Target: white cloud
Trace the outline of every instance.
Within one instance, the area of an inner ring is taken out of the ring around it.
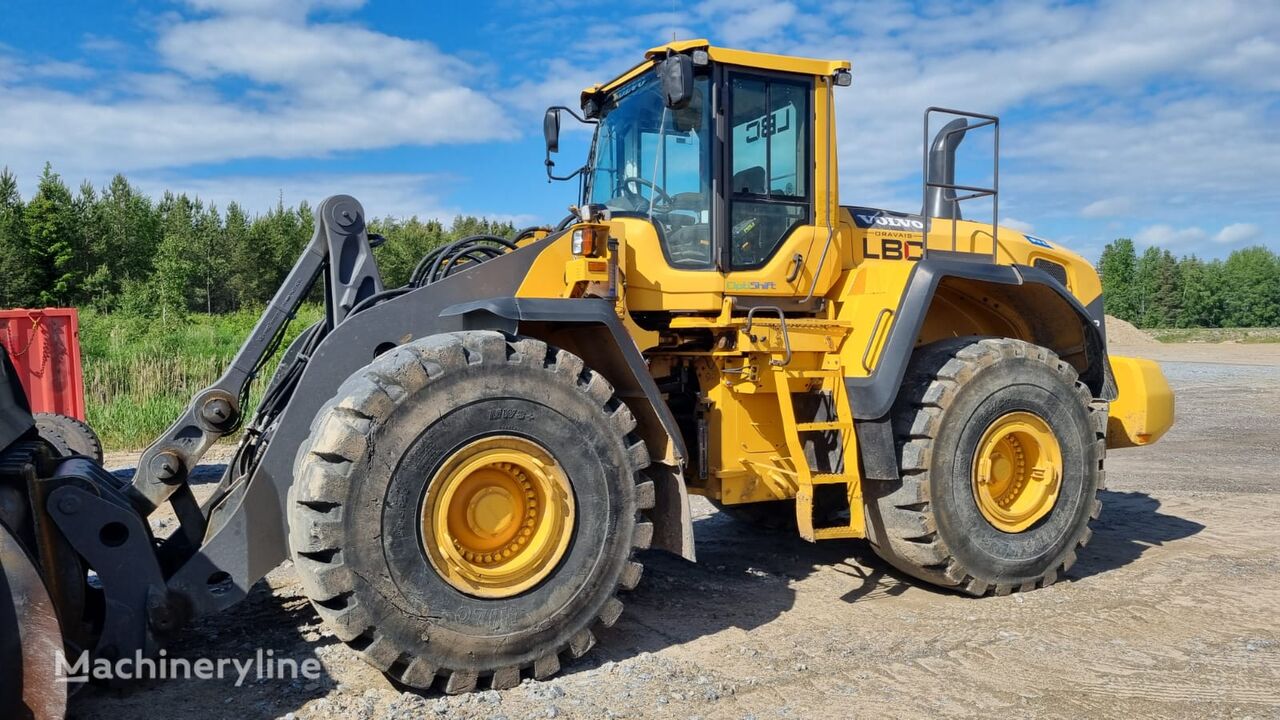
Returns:
[[[788,25],[797,16],[797,7],[792,3],[766,0],[751,7],[751,3],[744,3],[734,0],[726,9],[734,15],[733,20],[723,26],[722,32],[727,42],[734,45],[747,45],[778,36],[786,30]]]
[[[1224,227],[1214,236],[1213,242],[1224,245],[1237,245],[1252,241],[1261,236],[1261,227],[1251,223],[1234,223]]]
[[[521,83],[519,95],[532,105],[575,104],[581,86],[607,79],[637,61],[645,47],[668,39],[658,28],[688,27],[685,37],[709,36],[715,44],[740,44],[770,52],[851,59],[854,87],[839,91],[837,103],[842,196],[850,203],[913,205],[920,164],[919,113],[931,104],[999,113],[1018,112],[1004,122],[1002,202],[1034,217],[1069,219],[1138,216],[1149,223],[1205,201],[1275,215],[1274,191],[1258,178],[1280,174],[1280,134],[1275,133],[1276,98],[1258,95],[1280,83],[1280,5],[1231,0],[1154,6],[1134,0],[1105,0],[1087,5],[1031,0],[925,5],[893,0],[855,0],[840,3],[774,4],[752,0],[709,0],[621,20],[634,31],[629,39],[605,33],[601,50],[557,61],[532,63],[540,79]],[[549,39],[593,18],[590,9],[581,9],[560,23],[528,13]],[[604,10],[599,17],[617,21],[616,12]],[[521,38],[528,24],[518,23]]]
[[[502,105],[471,85],[479,75],[471,66],[426,42],[405,40],[348,23],[308,21],[306,13],[317,8],[350,9],[362,4],[356,0],[299,0],[283,3],[249,0],[190,0],[187,6],[214,14],[203,19],[173,18],[161,25],[156,43],[162,69],[105,79],[90,92],[71,92],[36,83],[40,76],[83,77],[83,72],[72,63],[41,64],[0,57],[0,156],[23,177],[33,177],[46,160],[53,160],[69,178],[259,157],[288,158],[323,156],[336,151],[501,140],[517,134]]]
[[[1133,207],[1130,199],[1126,197],[1112,197],[1091,202],[1082,209],[1080,215],[1086,218],[1099,218],[1119,216],[1129,213]]]
[[[149,173],[130,178],[131,182],[145,193],[158,197],[166,191],[196,197],[223,210],[234,200],[250,215],[267,213],[281,201],[287,208],[306,202],[313,208],[328,196],[346,193],[358,199],[370,217],[383,217],[437,219],[447,223],[458,215],[477,215],[524,225],[546,222],[547,218],[505,212],[499,207],[463,207],[446,200],[445,196],[457,179],[449,176],[425,173],[312,173],[266,176],[224,176],[213,178],[185,178],[180,175],[167,173]]]
[[[1023,233],[1030,233],[1034,231],[1034,227],[1031,223],[1020,220],[1016,218],[1006,216],[1000,220],[1000,226],[1008,227]],[[988,215],[988,222],[990,218]]]
[[[1175,228],[1167,224],[1158,224],[1143,228],[1135,234],[1134,240],[1139,244],[1146,246],[1154,245],[1173,250],[1179,250],[1188,249],[1194,246],[1203,244],[1209,237],[1207,232],[1198,227]]]
[[[438,218],[449,219],[461,211],[441,200],[440,190],[447,189],[450,178],[422,173],[368,173],[346,174],[318,173],[272,176],[225,176],[213,178],[188,178],[168,173],[145,173],[129,179],[144,192],[156,197],[167,191],[199,198],[224,210],[230,202],[238,202],[248,214],[261,214],[269,211],[282,201],[287,208],[307,201],[313,208],[329,195],[348,194],[358,198],[369,214],[375,216]]]
[[[194,10],[223,14],[246,15],[261,17],[287,17],[300,18],[317,9],[344,10],[353,10],[365,5],[366,0],[183,0],[183,3]]]
[[[1143,245],[1154,245],[1180,251],[1193,251],[1210,243],[1226,246],[1238,246],[1259,239],[1262,234],[1261,227],[1250,223],[1234,223],[1223,227],[1217,232],[1213,234],[1197,226],[1176,228],[1168,224],[1157,224],[1143,228],[1134,237],[1135,241]]]
[[[57,61],[0,57],[0,159],[30,178],[48,158],[68,177],[148,170],[180,180],[176,167],[254,157],[298,158],[407,145],[497,141],[518,136],[516,128],[537,128],[536,114],[549,104],[577,105],[580,88],[616,75],[640,60],[644,50],[678,34],[770,52],[851,59],[855,83],[837,96],[842,201],[915,210],[919,204],[920,112],[930,104],[1004,113],[1001,205],[1051,235],[1086,237],[1083,220],[1116,219],[1105,231],[1183,245],[1278,241],[1258,230],[1280,222],[1272,179],[1280,174],[1280,4],[1237,0],[1153,4],[1134,0],[1063,3],[1056,0],[997,0],[991,3],[920,4],[906,0],[706,0],[652,5],[630,13],[604,2],[505,0],[483,32],[492,41],[457,57],[429,43],[397,37],[342,16],[367,0],[178,0],[179,11],[160,16],[153,46],[162,65],[143,74],[115,75],[99,67],[90,92],[70,93],[54,78],[34,78],[37,62],[56,74]],[[446,186],[424,181],[403,197],[376,186],[391,206],[448,209]],[[561,40],[592,26],[591,42],[568,47]],[[1232,222],[1215,232],[1200,229]]]

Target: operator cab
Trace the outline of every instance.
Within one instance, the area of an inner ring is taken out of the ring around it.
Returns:
[[[608,208],[615,234],[623,236],[629,252],[623,261],[631,310],[719,311],[725,295],[799,297],[839,273],[839,257],[822,258],[839,223],[834,173],[834,128],[827,121],[832,86],[848,84],[848,63],[793,58],[710,47],[704,39],[675,43],[648,51],[647,60],[611,82],[587,89],[582,96],[583,120],[597,124],[588,163],[567,178],[580,175],[583,203]],[[558,107],[548,111],[548,126],[558,129]],[[557,142],[548,132],[548,164]]]
[[[657,229],[664,256],[673,267],[685,269],[706,269],[714,267],[711,224],[713,189],[712,152],[715,136],[710,97],[710,72],[695,74],[692,95],[680,109],[669,108],[664,101],[661,81],[656,73],[644,74],[603,97],[603,106],[598,109],[599,122],[586,181],[586,202],[604,205],[617,217],[639,217],[651,221]]]

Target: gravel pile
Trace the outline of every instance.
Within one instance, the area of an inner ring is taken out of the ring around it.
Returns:
[[[1108,344],[1123,346],[1148,345],[1158,345],[1159,342],[1143,331],[1126,321],[1107,315],[1105,319],[1107,340]]]

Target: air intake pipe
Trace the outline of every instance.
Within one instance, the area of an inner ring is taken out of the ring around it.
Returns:
[[[927,182],[955,185],[955,156],[956,150],[964,138],[968,127],[968,121],[964,118],[958,118],[946,124],[936,135],[929,151]],[[927,187],[925,208],[921,211],[924,215],[937,218],[962,219],[954,188],[931,187]]]

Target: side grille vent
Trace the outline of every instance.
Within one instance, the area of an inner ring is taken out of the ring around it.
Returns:
[[[1067,286],[1067,274],[1065,266],[1055,262],[1041,258],[1035,260],[1033,264],[1034,267],[1048,274],[1065,287]]]

